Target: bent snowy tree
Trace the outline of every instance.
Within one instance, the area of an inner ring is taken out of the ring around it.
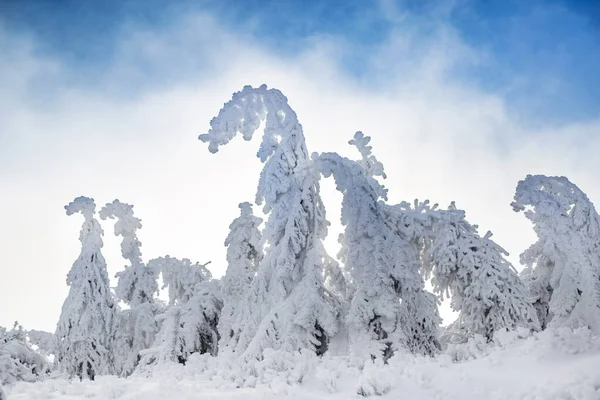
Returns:
[[[445,293],[449,295],[452,309],[460,314],[457,321],[452,324],[450,331],[457,339],[465,340],[477,333],[491,340],[496,332],[520,327],[535,330],[539,329],[538,318],[529,300],[527,291],[513,267],[505,258],[508,253],[491,239],[492,233],[488,232],[482,237],[478,234],[476,225],[471,225],[465,218],[465,212],[457,209],[453,203],[445,210],[432,210],[430,214],[431,234],[426,240],[426,247],[424,253],[424,270],[427,278],[432,277],[433,288],[443,301]]]
[[[120,202],[118,199],[111,203],[107,203],[99,212],[100,217],[104,220],[108,218],[116,220],[114,228],[114,234],[123,238],[121,244],[121,252],[123,257],[131,263],[127,267],[126,265],[124,270],[117,273],[118,282],[116,289],[116,294],[119,299],[125,302],[132,307],[145,303],[155,303],[155,296],[158,291],[158,283],[153,269],[146,267],[141,258],[141,243],[137,236],[137,231],[142,227],[140,218],[134,217],[133,206],[129,204]]]
[[[521,255],[521,261],[526,267],[522,274],[529,286],[542,327],[588,327],[600,333],[600,218],[593,204],[582,191],[565,177],[549,177],[542,175],[529,175],[518,183],[512,207],[516,211],[524,211],[525,216],[532,221],[538,240]]]
[[[58,366],[72,376],[94,379],[95,375],[113,373],[113,359],[111,350],[113,326],[116,314],[116,305],[110,290],[105,260],[101,252],[103,231],[94,215],[96,206],[93,199],[86,197],[79,197],[65,207],[68,216],[80,212],[85,218],[80,234],[82,246],[81,252],[67,276],[67,284],[70,288],[68,296],[64,303],[55,334]]]
[[[115,236],[122,236],[121,249],[122,256],[131,263],[125,269],[116,274],[117,282],[116,293],[118,300],[123,301],[130,307],[125,310],[119,310],[114,330],[114,360],[116,373],[123,376],[131,375],[136,367],[140,358],[139,352],[150,347],[153,343],[159,328],[155,317],[162,309],[161,305],[157,303],[155,297],[158,292],[157,275],[154,268],[149,268],[142,262],[141,253],[141,243],[137,236],[137,231],[142,227],[140,219],[134,216],[133,205],[121,202],[117,199],[105,205],[99,212],[101,219],[116,219],[114,230]]]
[[[437,329],[440,321],[435,300],[424,291],[424,283],[419,273],[420,263],[420,248],[396,233],[393,227],[388,224],[388,216],[380,199],[386,199],[387,191],[374,177],[385,176],[382,164],[370,153],[369,138],[358,132],[350,143],[356,146],[362,156],[362,161],[353,161],[332,152],[314,156],[318,170],[326,177],[333,176],[338,190],[343,194],[342,213],[342,223],[346,229],[340,240],[342,246],[341,257],[352,279],[355,289],[347,319],[351,343],[351,353],[360,362],[372,357],[387,359],[400,347],[417,353],[432,354],[437,350]]]
[[[163,289],[168,288],[169,304],[163,313],[156,317],[160,323],[160,328],[152,347],[141,351],[140,367],[145,368],[153,365],[171,362],[186,363],[190,355],[195,353],[217,355],[218,338],[217,327],[222,306],[219,282],[211,280],[212,276],[205,264],[193,263],[188,259],[182,260],[167,256],[154,259],[148,262],[148,267],[161,274],[163,279]]]
[[[302,127],[284,95],[276,89],[269,89],[264,85],[258,88],[245,87],[228,102],[211,122],[209,132],[198,137],[209,144],[209,150],[214,153],[240,132],[246,141],[251,139],[260,125],[264,123],[263,138],[257,155],[265,165],[260,177],[256,198],[257,205],[264,203],[264,211],[269,215],[262,238],[268,246],[263,260],[242,304],[241,318],[231,336],[235,352],[248,358],[261,358],[265,348],[293,351],[307,348],[319,354],[326,351],[328,341],[338,330],[338,311],[336,301],[326,289],[323,282],[323,265],[327,257],[322,242],[326,235],[328,223],[325,218],[325,211],[319,194],[318,173],[311,167]]]

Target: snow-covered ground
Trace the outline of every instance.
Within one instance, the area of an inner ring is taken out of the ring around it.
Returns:
[[[127,379],[112,377],[100,377],[95,382],[58,379],[51,379],[36,383],[20,383],[6,389],[10,400],[49,399],[141,399],[148,400],[182,399],[260,399],[264,398],[329,399],[362,398],[357,392],[359,388],[368,393],[384,390],[383,398],[427,400],[508,400],[512,399],[533,400],[600,400],[600,339],[583,330],[574,333],[565,331],[548,331],[524,338],[515,333],[500,336],[493,347],[477,341],[451,348],[444,354],[434,359],[409,356],[393,357],[389,366],[383,367],[370,365],[362,372],[350,367],[344,358],[326,358],[317,362],[308,360],[299,385],[284,383],[290,374],[285,371],[265,379],[271,383],[256,383],[255,387],[239,388],[223,377],[232,372],[217,368],[214,359],[203,357],[195,359],[187,367],[170,366],[155,372],[153,377],[134,376]]]

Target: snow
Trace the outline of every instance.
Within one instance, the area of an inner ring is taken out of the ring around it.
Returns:
[[[101,220],[114,220],[114,234],[122,237],[121,252],[128,265],[116,275],[117,285],[113,292],[102,253],[103,235],[94,200],[83,195],[64,207],[68,215],[82,213],[84,220],[80,235],[83,250],[66,278],[70,288],[55,335],[31,330],[30,337],[17,323],[11,332],[0,327],[0,380],[11,399],[76,399],[311,398],[343,399],[376,396],[393,399],[555,399],[600,400],[600,217],[583,191],[563,177],[528,176],[518,184],[512,207],[531,221],[539,240],[520,257],[527,268],[521,278],[506,258],[506,251],[466,220],[466,214],[452,203],[445,211],[423,202],[388,204],[384,167],[371,152],[370,137],[358,131],[350,142],[362,156],[355,161],[331,152],[309,154],[298,118],[282,92],[262,86],[256,89],[248,86],[233,96],[212,121],[209,132],[199,137],[213,153],[239,134],[247,141],[262,127],[262,140],[257,156],[263,163],[255,200],[268,215],[263,228],[250,203],[243,203],[226,239],[228,269],[223,280],[213,279],[207,265],[165,255],[144,263],[137,232],[142,226],[131,205],[115,200],[99,210]],[[337,262],[327,254],[323,245],[329,226],[320,193],[320,181],[332,177],[342,197],[340,248]],[[442,330],[437,305],[447,297],[459,320]],[[168,294],[168,304],[159,299],[159,275]],[[432,293],[425,289],[426,280],[431,279]],[[4,389],[0,388],[0,400],[5,400]]]
[[[356,392],[361,391],[365,394],[382,394],[382,399],[451,400],[551,400],[555,399],[596,400],[600,399],[600,339],[585,329],[575,330],[563,329],[546,331],[532,335],[522,330],[496,336],[494,345],[486,345],[484,340],[472,340],[468,343],[454,346],[435,358],[398,355],[391,358],[388,366],[368,363],[362,372],[348,364],[347,359],[340,357],[306,358],[294,360],[296,369],[287,371],[287,375],[302,376],[302,384],[289,384],[285,382],[286,373],[268,375],[267,367],[255,387],[235,388],[234,383],[224,378],[229,371],[225,368],[217,370],[217,358],[198,356],[185,366],[173,364],[157,370],[151,378],[135,375],[125,379],[112,376],[101,376],[95,381],[70,381],[60,378],[34,383],[21,382],[5,389],[10,400],[51,399],[142,399],[147,400],[162,399],[338,399],[363,398]]]

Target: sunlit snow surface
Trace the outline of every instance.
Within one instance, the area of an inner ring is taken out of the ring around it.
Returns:
[[[531,400],[569,399],[576,400],[600,400],[600,339],[583,330],[574,333],[565,330],[547,332],[521,339],[517,333],[506,334],[497,338],[495,346],[489,346],[475,340],[466,345],[452,347],[444,354],[434,359],[406,356],[394,357],[386,368],[370,365],[362,373],[349,366],[343,358],[299,359],[302,380],[301,384],[289,384],[285,382],[292,375],[297,378],[298,371],[288,372],[259,371],[262,376],[254,386],[236,389],[231,381],[224,378],[230,371],[224,371],[214,358],[200,356],[194,359],[185,367],[173,365],[157,370],[152,378],[134,376],[127,379],[112,377],[100,377],[94,383],[53,379],[33,384],[21,383],[7,389],[8,398],[14,400],[39,399],[142,399],[146,400],[185,399],[261,399],[265,398],[326,399],[362,398],[356,393],[359,388],[368,393],[385,392],[382,397],[391,399],[498,400],[518,399]]]

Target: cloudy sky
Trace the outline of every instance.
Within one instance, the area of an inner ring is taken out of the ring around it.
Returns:
[[[261,164],[255,155],[259,143],[236,140],[213,156],[197,138],[231,94],[247,84],[275,86],[286,94],[302,122],[310,151],[335,151],[351,157],[358,156],[346,143],[357,129],[371,135],[375,154],[386,165],[391,202],[426,198],[445,206],[453,199],[483,231],[491,230],[519,269],[518,255],[536,239],[528,221],[509,207],[517,182],[529,173],[565,175],[600,203],[600,26],[600,3],[579,1],[351,1],[268,0],[220,1],[56,1],[4,0],[0,2],[0,201],[3,216],[0,220],[0,326],[18,320],[27,328],[54,330],[67,290],[65,276],[80,251],[78,237],[82,216],[66,216],[63,206],[80,194],[93,197],[100,206],[116,198],[133,204],[144,226],[140,232],[145,260],[166,254],[202,262],[210,261],[215,276],[221,276],[226,268],[224,240],[241,201],[253,201]],[[328,249],[336,254],[340,199],[327,180],[322,187],[332,226]],[[105,253],[111,278],[124,264],[111,223],[105,223]]]

